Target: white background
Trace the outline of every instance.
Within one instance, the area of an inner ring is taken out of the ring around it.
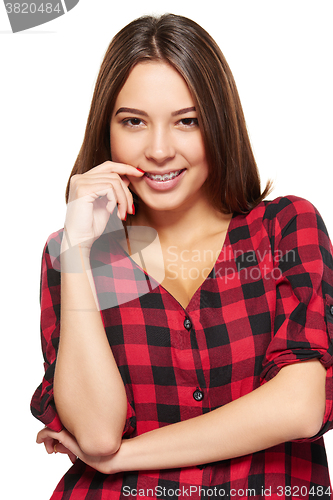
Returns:
[[[42,248],[49,234],[63,226],[65,208],[64,195],[67,179],[81,145],[94,84],[104,53],[113,35],[127,23],[143,14],[170,12],[187,16],[198,22],[213,36],[221,47],[234,74],[244,109],[250,135],[263,183],[273,177],[276,188],[270,197],[293,194],[309,199],[321,213],[332,236],[333,220],[331,209],[332,179],[332,12],[332,1],[266,0],[227,0],[196,2],[185,0],[138,1],[134,3],[105,0],[80,0],[79,4],[67,14],[45,25],[20,33],[12,34],[3,3],[0,4],[0,41],[1,75],[0,83],[1,173],[2,269],[1,357],[2,431],[0,450],[3,460],[1,498],[47,500],[70,463],[64,455],[47,456],[42,446],[35,445],[35,435],[42,426],[29,412],[30,397],[41,381],[43,370],[39,336],[39,277]],[[333,469],[333,434],[326,436],[331,471]]]

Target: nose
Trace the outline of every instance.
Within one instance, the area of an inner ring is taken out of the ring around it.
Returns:
[[[161,127],[157,127],[150,131],[145,153],[147,159],[154,162],[158,164],[163,164],[168,161],[174,158],[175,154],[175,149],[174,142],[172,138],[172,132]]]

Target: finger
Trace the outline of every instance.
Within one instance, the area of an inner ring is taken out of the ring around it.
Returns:
[[[71,454],[70,458],[74,459],[74,457],[77,457],[81,451],[75,439],[68,431],[64,430],[58,433],[47,428],[46,428],[38,433],[37,438],[37,443],[44,443],[45,447],[47,446],[48,453],[58,452],[59,451],[64,452],[64,449],[69,450],[64,453]],[[54,445],[56,445],[56,449],[54,449]]]
[[[100,210],[104,210],[106,209],[110,214],[113,213],[115,206],[116,208],[117,202],[116,197],[113,189],[110,189],[103,192],[98,192],[99,196],[94,202],[94,211],[98,212]]]
[[[112,186],[114,193],[118,206],[118,215],[120,219],[126,219],[127,213],[132,213],[133,198],[131,193],[125,184],[119,179],[118,183],[116,181],[112,183]],[[110,193],[111,197],[112,202],[112,193]]]
[[[126,218],[126,213],[132,213],[133,199],[132,194],[120,177],[118,176],[107,178],[93,177],[89,179],[80,179],[74,189],[75,193],[73,198],[80,199],[85,198],[87,202],[94,202],[98,197],[107,196],[109,201],[112,202],[107,208],[111,214],[116,204],[118,204],[119,217],[122,219]]]
[[[52,453],[54,450],[54,444],[58,442],[61,442],[62,440],[65,436],[67,431],[64,430],[59,432],[52,431],[52,430],[46,427],[37,433],[36,443],[40,444],[44,443],[44,445],[48,453]]]
[[[56,453],[67,454],[73,464],[74,464],[77,458],[78,457],[61,443],[57,443],[56,445],[55,443],[55,450],[54,450]]]
[[[58,436],[58,433],[56,433],[50,429],[46,427],[39,431],[36,438],[36,442],[39,444],[43,443],[46,439],[51,438],[52,438],[51,434],[57,434]]]
[[[55,440],[52,438],[46,438],[44,441],[44,443],[45,449],[48,454],[52,454],[54,451],[54,446]]]
[[[117,180],[121,179],[121,176],[117,173],[113,172],[107,173],[108,172],[100,173],[91,173],[89,176],[89,172],[83,175],[75,179],[74,183],[76,183],[79,185],[88,185],[86,186],[92,185],[96,183],[104,183],[108,184],[113,182],[113,180]]]
[[[108,186],[107,188],[96,191],[95,194],[99,196],[106,196],[108,201],[106,207],[109,212],[112,213],[116,205],[118,205],[118,214],[120,219],[126,219],[126,213],[132,213],[133,198],[131,193],[128,188],[124,184],[120,178],[113,180]]]
[[[91,196],[95,197],[94,202],[94,209],[105,209],[111,214],[114,210],[117,204],[118,206],[118,216],[122,219],[126,218],[126,212],[128,212],[131,205],[131,193],[127,194],[126,192],[118,182],[113,185],[111,185],[106,188],[97,190]],[[86,199],[89,201],[89,198]]]
[[[96,189],[102,191],[103,182],[105,183],[105,187],[103,187],[109,191],[106,193],[109,197],[109,201],[113,200],[112,199],[112,193],[109,189],[113,189],[115,195],[119,194],[120,198],[116,200],[118,204],[123,205],[124,211],[120,210],[121,214],[123,211],[123,217],[126,212],[132,213],[133,199],[131,191],[127,188],[131,181],[125,177],[121,177],[117,174],[112,173],[108,176],[102,176],[99,174],[91,176],[90,178],[82,179],[82,188],[88,191],[92,188],[96,191]],[[123,196],[123,192],[127,200],[127,210],[124,197]],[[101,195],[100,191],[98,194]],[[110,212],[114,211],[112,209]]]
[[[74,456],[78,456],[81,452],[82,455],[82,452],[75,438],[67,431],[65,430],[60,433],[59,438],[59,444],[56,445],[56,450],[62,450],[67,449],[66,453],[71,452]]]
[[[124,183],[127,188],[131,182],[130,178],[127,176],[132,176],[133,178],[133,173],[125,175],[114,171],[110,172],[102,172],[104,171],[95,172],[91,170],[82,175],[82,178],[76,178],[75,180],[80,182],[81,181],[83,182],[87,180],[93,182],[93,181],[97,182],[100,180],[105,179],[105,182],[109,182],[113,180],[115,178],[119,178]],[[140,176],[143,175],[143,171],[140,171]],[[138,172],[133,172],[136,173]]]
[[[84,175],[88,174],[89,175],[94,173],[105,172],[110,172],[110,173],[114,172],[120,175],[133,175],[139,177],[143,175],[144,171],[138,167],[134,167],[134,166],[122,163],[113,162],[109,160],[87,171]]]
[[[76,461],[78,457],[72,453],[70,452],[69,451],[68,456],[69,458],[73,465],[74,464],[75,464]]]

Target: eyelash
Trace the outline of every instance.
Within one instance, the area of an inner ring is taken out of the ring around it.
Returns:
[[[137,128],[141,125],[142,121],[141,119],[133,117],[134,118],[127,118],[123,120],[122,121],[123,124],[131,128]],[[198,126],[198,119],[196,118],[184,118],[180,120],[179,120],[178,124],[179,123],[183,122],[188,121],[192,122],[192,124],[187,124],[183,123],[183,126],[187,128],[191,128],[197,126]],[[135,125],[132,123],[131,122],[135,120],[139,120],[137,121],[141,122]]]
[[[134,128],[135,128],[139,126],[139,124],[135,125],[134,125],[129,122],[135,121],[133,120],[137,120],[141,122],[142,122],[142,120],[138,118],[129,118],[122,120],[122,123],[127,126]]]
[[[196,118],[184,118],[179,121],[181,122],[188,121],[195,122],[190,125],[185,125],[184,123],[184,126],[189,127],[198,126],[198,119]]]

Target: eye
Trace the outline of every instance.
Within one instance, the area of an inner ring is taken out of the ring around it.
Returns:
[[[139,126],[143,123],[141,119],[133,117],[134,118],[127,118],[123,120],[122,119],[122,123],[126,126],[130,127],[135,128]]]
[[[179,119],[179,124],[187,128],[192,127],[190,128],[198,126],[198,119],[196,118],[184,118],[180,120]]]

